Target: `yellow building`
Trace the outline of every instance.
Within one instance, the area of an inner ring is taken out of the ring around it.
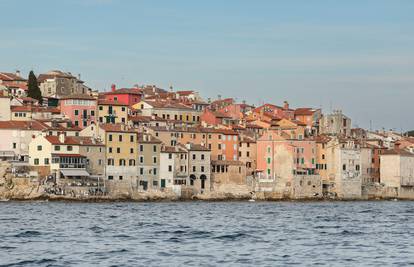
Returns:
[[[150,116],[154,115],[167,120],[179,121],[192,124],[195,123],[200,123],[200,118],[202,111],[194,109],[191,107],[179,102],[175,102],[167,100],[144,100],[132,106],[135,110],[139,110],[143,116]]]
[[[123,124],[127,123],[128,113],[129,115],[129,109],[128,105],[114,101],[104,100],[99,100],[98,103],[98,117],[99,123],[123,123]]]

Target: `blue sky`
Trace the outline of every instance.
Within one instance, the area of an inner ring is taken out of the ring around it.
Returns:
[[[354,126],[369,127],[371,121],[374,128],[414,129],[413,111],[414,87],[414,1],[403,0],[291,1],[234,1],[168,1],[88,0],[58,1],[0,1],[0,21],[2,36],[0,40],[0,71],[12,71],[19,68],[25,75],[32,69],[38,74],[53,69],[80,73],[89,86],[101,90],[108,90],[112,82],[119,87],[126,87],[135,84],[156,84],[167,89],[171,84],[176,89],[198,89],[203,96],[214,98],[219,94],[245,100],[256,105],[265,102],[280,104],[287,99],[293,107],[307,106],[322,107],[324,111],[329,111],[331,107],[341,109],[352,118]]]

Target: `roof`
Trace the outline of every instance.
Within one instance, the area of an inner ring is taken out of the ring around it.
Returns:
[[[143,135],[145,134],[139,133],[138,136],[138,143],[163,143],[160,140],[149,134]],[[143,137],[146,136],[145,138]]]
[[[11,111],[14,112],[46,112],[55,113],[60,113],[60,110],[57,108],[52,108],[40,106],[24,105],[22,106],[11,106]]]
[[[38,82],[41,83],[47,80],[48,79],[53,79],[58,77],[61,78],[65,78],[72,79],[76,78],[76,77],[69,73],[66,73],[59,70],[52,70],[45,74],[40,74],[37,79]]]
[[[71,154],[67,153],[69,154],[61,153],[52,153],[52,156],[65,157],[87,157],[80,154],[73,154],[73,153]]]
[[[1,72],[0,73],[0,80],[7,81],[27,81],[26,79],[21,77],[21,76],[16,75],[15,73]]]
[[[48,126],[40,122],[36,121],[0,121],[0,129],[11,129],[30,130],[35,130],[39,131],[44,130],[49,128]]]
[[[69,145],[76,145],[95,146],[103,146],[104,144],[96,140],[91,137],[70,136],[65,136],[64,141],[65,142],[60,142],[59,136],[47,136],[45,137],[51,144],[56,145],[62,144]]]
[[[196,111],[191,107],[179,102],[168,101],[150,100],[143,101],[150,105],[154,108],[161,109],[177,109],[192,110]]]
[[[185,90],[181,91],[177,91],[175,92],[181,96],[187,96],[195,93],[193,92],[195,91],[189,90]]]
[[[381,155],[398,155],[403,156],[414,157],[414,154],[409,152],[405,150],[397,149],[392,149],[388,150],[384,150]]]
[[[161,152],[168,153],[186,153],[186,151],[182,148],[178,146],[164,146],[161,148]]]
[[[65,96],[59,99],[62,99],[60,100],[70,99],[74,99],[91,100],[96,100],[96,98],[92,96],[85,94],[72,94],[74,95]]]
[[[316,110],[312,108],[298,108],[294,111],[294,115],[312,115],[318,110]]]
[[[198,144],[196,144],[190,143],[188,148],[186,145],[186,148],[190,151],[209,151],[211,150],[206,147]]]
[[[124,124],[118,123],[114,124],[99,124],[99,127],[105,131],[108,132],[123,132],[138,133],[132,129],[128,127]]]
[[[141,95],[143,94],[142,89],[136,88],[119,88],[121,89],[117,89],[114,91],[107,92],[103,93],[106,95],[110,95],[127,94]]]

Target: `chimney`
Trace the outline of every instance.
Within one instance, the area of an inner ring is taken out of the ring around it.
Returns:
[[[284,101],[284,108],[285,110],[289,109],[289,105],[288,101]]]
[[[15,75],[19,77],[21,77],[21,75],[20,70],[16,70]]]
[[[58,134],[59,140],[60,143],[64,143],[65,141],[65,136],[63,132],[61,132]]]
[[[111,86],[111,91],[114,92],[116,91],[116,86],[117,85],[113,84]]]

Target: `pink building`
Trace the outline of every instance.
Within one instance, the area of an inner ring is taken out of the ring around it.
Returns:
[[[69,118],[73,125],[77,126],[83,129],[84,128],[97,121],[97,99],[91,96],[87,95],[72,95],[65,97],[61,98],[59,102],[60,104],[60,109],[62,114]]]
[[[257,140],[257,170],[263,173],[264,177],[274,179],[281,178],[290,178],[297,174],[314,174],[316,166],[316,143],[314,140],[306,139],[302,140],[290,139],[281,136],[272,131],[267,131],[264,135]]]
[[[141,101],[142,95],[142,90],[138,88],[126,88],[116,89],[116,88],[115,84],[111,86],[111,91],[104,94],[104,99],[109,101],[118,102],[126,105],[131,106]]]

